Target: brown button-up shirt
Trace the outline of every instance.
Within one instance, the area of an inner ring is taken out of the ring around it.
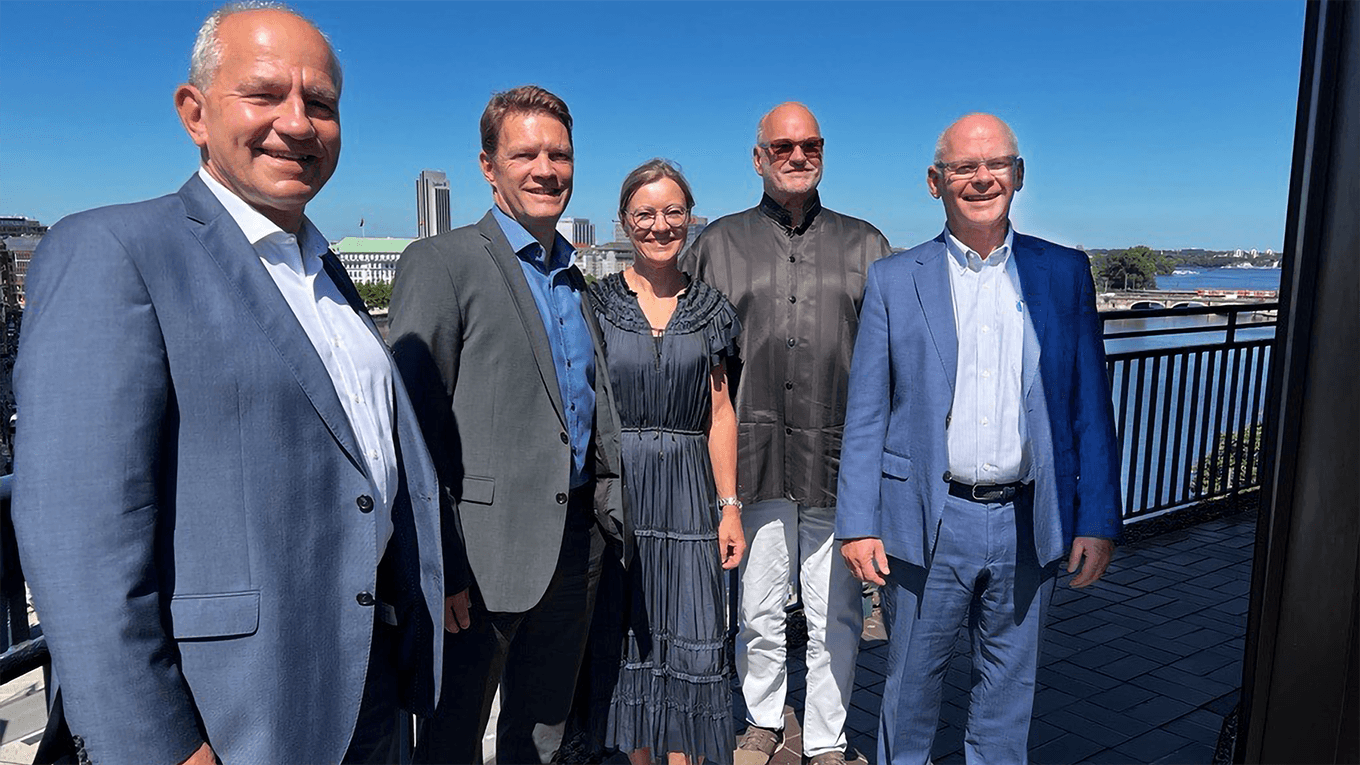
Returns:
[[[885,236],[867,222],[822,208],[815,193],[797,230],[791,226],[791,215],[767,195],[758,207],[718,219],[707,227],[684,257],[683,268],[724,293],[736,308],[744,328],[732,374],[738,420],[738,496],[746,503],[779,498],[814,507],[834,506],[850,364],[868,265],[891,251]]]

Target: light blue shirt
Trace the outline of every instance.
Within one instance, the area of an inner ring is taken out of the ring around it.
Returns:
[[[544,247],[520,224],[493,205],[492,214],[517,256],[548,336],[568,430],[572,453],[571,488],[581,487],[592,477],[586,461],[593,426],[595,406],[595,384],[594,346],[583,312],[583,295],[573,284],[570,275],[576,252],[561,234],[556,234],[551,258],[546,257]]]
[[[1010,483],[1028,477],[1027,426],[1023,415],[1023,356],[1025,317],[1013,255],[1013,230],[1009,230],[1002,245],[983,258],[949,233],[946,237],[947,259],[958,343],[956,382],[947,435],[950,472],[957,481],[981,485]]]

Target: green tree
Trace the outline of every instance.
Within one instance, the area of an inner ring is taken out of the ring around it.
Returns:
[[[355,285],[359,295],[369,309],[387,308],[389,306],[392,292],[392,284],[388,282],[378,282],[374,283],[360,283]]]
[[[1122,251],[1116,251],[1095,257],[1093,264],[1094,276],[1098,288],[1104,291],[1117,290],[1149,290],[1157,288],[1156,275],[1170,273],[1171,265],[1170,260],[1142,244]]]

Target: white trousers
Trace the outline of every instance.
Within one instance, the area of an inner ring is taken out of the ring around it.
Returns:
[[[773,729],[783,729],[788,677],[785,637],[785,609],[796,568],[808,630],[806,655],[807,675],[802,734],[803,755],[809,756],[846,749],[844,726],[850,702],[863,619],[861,587],[840,558],[834,535],[835,508],[812,508],[784,500],[769,500],[746,506],[741,513],[748,549],[740,567],[740,605],[741,627],[738,638],[737,667],[750,724]]]

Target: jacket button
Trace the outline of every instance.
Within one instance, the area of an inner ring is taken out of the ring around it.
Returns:
[[[367,494],[361,495],[356,499],[356,504],[360,511],[364,513],[368,513],[372,511],[374,507],[374,500]]]
[[[368,607],[374,605],[376,601],[373,595],[366,591],[362,591],[356,595],[356,602],[362,606]]]
[[[793,433],[793,429],[789,427],[786,427],[785,430],[786,435],[792,435]]]
[[[790,295],[788,299],[788,300],[791,304],[796,303],[796,296]]]
[[[952,416],[952,413],[947,413],[945,422],[946,428],[950,427],[951,420]]]
[[[788,347],[793,348],[791,347],[795,347],[796,343],[796,339],[792,338],[789,338],[787,342]]]
[[[942,477],[945,482],[952,482],[952,472],[947,470],[944,473]]]
[[[790,381],[786,381],[784,385],[785,389],[788,390],[792,390],[794,386],[792,382]]]
[[[560,435],[560,439],[563,444],[569,443],[569,439],[568,435],[563,431]]]
[[[556,496],[556,500],[558,504],[566,504],[568,500],[568,494],[559,492]]]

